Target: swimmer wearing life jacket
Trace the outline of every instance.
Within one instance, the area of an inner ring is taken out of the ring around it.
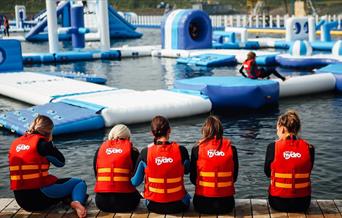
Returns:
[[[243,63],[239,71],[243,76],[251,79],[255,79],[262,78],[260,79],[269,78],[271,74],[279,78],[283,81],[284,81],[287,79],[280,74],[274,69],[268,68],[270,69],[260,68],[258,67],[256,63],[256,55],[254,52],[250,52],[247,54],[247,58]]]
[[[194,209],[200,213],[213,214],[220,214],[227,213],[233,210],[235,203],[234,196],[235,192],[234,183],[236,182],[238,174],[238,158],[236,149],[228,138],[223,137],[223,128],[219,119],[215,116],[209,116],[204,123],[201,131],[202,133],[202,137],[196,146],[192,148],[190,168],[190,180],[196,187],[193,201]]]
[[[266,155],[264,169],[266,176],[270,178],[269,193],[269,203],[271,207],[279,211],[296,212],[306,211],[310,205],[311,197],[311,184],[310,177],[314,162],[314,147],[298,136],[301,127],[301,123],[298,114],[294,111],[290,110],[278,118],[277,125],[277,134],[279,138],[277,141],[268,145]]]
[[[101,211],[110,212],[128,212],[134,210],[139,204],[141,196],[134,186],[131,183],[131,178],[133,174],[134,168],[140,152],[132,145],[131,138],[131,133],[127,126],[119,124],[114,126],[109,133],[108,138],[97,150],[94,157],[94,170],[96,181],[94,191],[96,193],[95,200],[96,205]]]
[[[151,130],[154,137],[154,142],[142,150],[138,161],[135,174],[131,181],[134,186],[138,186],[144,179],[144,196],[148,210],[157,213],[164,214],[179,213],[188,209],[190,202],[190,196],[185,190],[183,178],[184,174],[188,174],[190,162],[188,152],[186,148],[174,142],[169,141],[171,130],[168,120],[161,116],[155,116],[151,122]]]
[[[57,167],[63,167],[65,164],[65,159],[63,155],[52,143],[52,132],[54,125],[50,118],[42,115],[38,115],[31,124],[27,132],[22,136],[12,142],[9,152],[10,188],[13,190],[15,198],[20,207],[28,211],[39,211],[47,209],[51,206],[57,204],[62,201],[66,202],[71,200],[70,206],[74,209],[79,217],[86,217],[87,212],[83,204],[85,204],[87,187],[83,180],[76,178],[64,178],[60,179],[54,176],[49,173],[50,163]]]

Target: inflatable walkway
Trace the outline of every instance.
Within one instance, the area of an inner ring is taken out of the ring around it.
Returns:
[[[139,91],[124,89],[117,89],[106,86],[36,73],[30,73],[4,73],[0,74],[0,94],[12,98],[31,104],[38,105],[27,109],[4,113],[0,115],[0,122],[1,126],[19,134],[24,133],[30,123],[38,113],[47,115],[53,119],[56,125],[54,134],[61,134],[95,129],[112,126],[118,123],[137,123],[150,121],[155,115],[161,115],[171,118],[175,118],[200,114],[209,112],[211,109],[211,102],[207,97],[197,94],[160,90]]]

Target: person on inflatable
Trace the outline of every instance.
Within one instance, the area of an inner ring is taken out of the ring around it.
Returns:
[[[247,54],[247,58],[243,63],[239,71],[243,76],[252,79],[256,79],[260,78],[262,79],[267,78],[268,80],[271,74],[272,74],[277,77],[284,81],[286,80],[286,78],[280,74],[274,69],[271,68],[267,69],[263,68],[259,68],[256,63],[256,55],[254,52],[250,52]]]
[[[22,136],[14,140],[10,147],[9,154],[10,186],[14,193],[15,198],[20,207],[28,211],[40,211],[48,208],[62,201],[69,202],[71,196],[71,201],[70,206],[74,209],[79,217],[86,217],[86,209],[83,205],[87,197],[87,185],[83,180],[76,178],[64,178],[60,179],[48,173],[49,171],[50,163],[57,167],[63,167],[65,164],[65,159],[63,155],[52,143],[52,132],[54,125],[50,118],[42,115],[38,115],[31,124],[27,132]]]
[[[202,133],[202,138],[198,141],[198,145],[192,148],[190,168],[190,181],[196,186],[193,201],[194,209],[200,213],[211,214],[222,214],[232,211],[235,205],[234,194],[235,194],[234,183],[236,182],[238,174],[238,158],[236,149],[228,138],[223,137],[223,128],[220,120],[215,116],[209,116],[204,123],[201,131]]]
[[[186,148],[177,144],[176,142],[171,142],[169,141],[171,130],[168,120],[161,116],[155,116],[151,122],[151,130],[154,137],[154,142],[142,150],[137,165],[135,174],[131,181],[134,186],[141,184],[145,175],[144,186],[144,196],[148,210],[156,213],[165,214],[178,213],[186,211],[189,207],[191,196],[185,191],[183,176],[189,173],[189,166],[190,164],[188,152]]]
[[[127,126],[119,124],[114,126],[109,133],[108,138],[97,150],[94,157],[94,171],[96,179],[94,191],[96,193],[95,198],[95,202],[97,206],[101,211],[110,212],[128,212],[133,210],[136,208],[140,201],[141,196],[134,186],[133,187],[130,181],[134,170],[135,165],[139,155],[139,151],[133,146],[131,140],[130,142],[131,134]]]
[[[306,211],[310,205],[311,197],[311,186],[310,177],[314,162],[314,147],[304,140],[300,138],[298,134],[301,127],[301,123],[298,114],[294,111],[290,110],[278,118],[277,125],[277,134],[279,138],[277,141],[268,145],[266,155],[264,169],[266,176],[270,178],[269,193],[269,203],[271,207],[279,211],[294,212]]]

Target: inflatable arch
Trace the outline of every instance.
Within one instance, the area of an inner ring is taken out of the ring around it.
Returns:
[[[161,25],[162,45],[162,49],[181,49],[185,50],[196,49],[201,49],[212,48],[212,28],[211,21],[208,15],[204,12],[200,10],[184,10],[180,9],[171,12],[166,15],[162,21]]]

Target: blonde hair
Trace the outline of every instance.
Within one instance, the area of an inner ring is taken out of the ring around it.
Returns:
[[[126,125],[122,124],[116,124],[111,130],[108,135],[108,139],[110,140],[121,139],[126,139],[131,138],[131,133],[129,129]]]
[[[297,135],[301,128],[301,122],[299,116],[297,112],[293,110],[288,110],[287,112],[280,116],[279,117],[277,123],[278,126],[282,126],[286,128],[290,134],[292,134]]]
[[[49,117],[42,115],[38,115],[32,122],[27,132],[33,134],[38,133],[46,137],[48,137],[52,134],[52,130],[54,126],[53,122]]]

